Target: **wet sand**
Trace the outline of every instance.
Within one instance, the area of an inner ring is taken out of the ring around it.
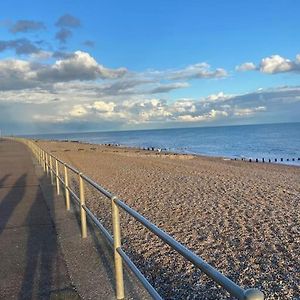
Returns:
[[[85,144],[74,142],[38,142],[42,147],[77,168],[125,201],[129,205],[196,253],[234,281],[244,287],[257,287],[264,291],[268,299],[300,299],[300,167],[224,160],[220,158],[213,158],[188,155],[177,155],[132,149]],[[128,216],[122,215],[122,241],[130,256],[165,299],[230,299],[230,296],[199,271]],[[111,230],[110,219],[110,202],[92,191],[88,191],[87,204],[105,225]]]

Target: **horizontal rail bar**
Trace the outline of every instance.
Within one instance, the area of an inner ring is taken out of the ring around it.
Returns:
[[[239,299],[245,299],[244,295],[245,291],[240,287],[205,261],[191,251],[155,225],[149,221],[144,217],[117,198],[115,201],[116,204],[129,214],[146,227],[157,236],[169,245],[175,250],[188,260],[198,267],[206,274],[216,282],[226,289],[230,293]]]
[[[65,184],[65,183],[63,179],[59,176],[57,176],[60,181],[64,186]]]
[[[75,173],[78,174],[80,173],[77,169],[73,167],[68,164],[66,164],[66,167]]]
[[[149,293],[152,297],[153,299],[157,300],[161,300],[163,299],[149,282],[136,266],[131,260],[121,247],[120,247],[116,249],[125,262],[126,264],[129,268],[136,276]]]
[[[82,178],[87,182],[90,184],[99,191],[107,197],[111,199],[113,196],[113,194],[109,192],[98,184],[86,176],[87,175],[82,174]]]
[[[72,191],[70,187],[67,187],[68,191],[69,189],[70,194],[74,199],[74,201],[75,199],[77,203],[80,207],[80,200],[78,196]]]
[[[87,205],[83,205],[83,207],[85,210],[87,214],[91,219],[98,229],[102,232],[109,243],[111,247],[113,244],[113,238],[110,234],[101,223],[93,214],[86,206]]]
[[[161,296],[158,293],[136,266],[127,255],[122,248],[118,248],[117,250],[118,252],[124,260],[126,264],[129,268],[135,275],[152,297],[155,300],[162,300]],[[110,234],[101,223],[86,206],[85,204],[83,207],[85,210],[88,216],[93,222],[98,229],[103,233],[106,239],[111,247],[113,246],[113,238]]]
[[[42,148],[40,148],[44,151],[48,153],[48,155],[55,159],[60,163],[63,165],[66,165],[66,167],[77,174],[81,173],[77,170],[77,169],[70,165],[66,163],[65,163],[54,155],[50,153],[49,153],[43,149]]]
[[[49,154],[49,155],[60,163],[63,164],[63,161],[58,158],[54,155],[50,153]]]

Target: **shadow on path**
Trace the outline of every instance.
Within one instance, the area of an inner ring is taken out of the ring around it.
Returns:
[[[21,202],[24,196],[26,187],[25,185],[26,183],[26,179],[27,175],[23,173],[18,179],[12,187],[10,187],[10,191],[5,195],[3,199],[0,199],[0,234],[2,233],[5,228],[5,227],[17,205]],[[2,187],[2,185],[9,175],[5,175],[0,181],[0,187]]]
[[[5,181],[9,176],[10,178],[10,174],[7,174],[3,176],[0,180],[0,188],[4,186],[3,185]]]
[[[69,278],[61,252],[59,249],[56,231],[53,221],[51,218],[49,210],[54,210],[53,205],[54,197],[52,189],[49,196],[52,200],[47,204],[53,206],[48,208],[39,187],[38,188],[35,199],[28,213],[26,220],[29,224],[28,229],[28,236],[26,250],[26,265],[21,289],[19,295],[19,299],[30,299],[34,298],[41,299],[79,299],[73,295],[73,289],[69,288]]]
[[[93,247],[95,248],[98,254],[98,258],[101,263],[101,267],[104,268],[104,272],[106,275],[108,281],[112,287],[115,292],[116,288],[115,275],[114,263],[113,246],[109,244],[98,228],[94,225],[92,221],[87,217],[88,234],[91,239]],[[123,266],[124,273],[123,273],[125,285],[125,294],[130,295],[130,299],[140,299],[141,297],[137,290],[136,286],[138,279],[131,272],[127,266],[124,261]],[[79,232],[81,229],[81,223],[80,210],[78,206],[71,199],[71,204],[72,210],[75,215]],[[77,181],[72,178],[71,181],[71,186],[73,191],[79,193],[79,185]],[[85,184],[86,197],[90,196],[89,195],[89,189],[87,184]],[[99,195],[101,195],[99,191]]]

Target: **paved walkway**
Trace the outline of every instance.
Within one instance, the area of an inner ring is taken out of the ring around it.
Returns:
[[[34,164],[31,154],[25,145],[13,141],[0,139],[0,299],[115,299],[115,288],[112,252],[110,248],[93,227],[89,225],[89,234],[87,239],[81,239],[80,232],[80,226],[75,207],[71,213],[65,210],[63,198],[55,196],[54,189],[40,167]],[[148,295],[129,271],[125,272],[126,299],[149,299]]]

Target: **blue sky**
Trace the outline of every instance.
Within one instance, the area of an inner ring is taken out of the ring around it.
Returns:
[[[300,101],[300,41],[298,37],[300,25],[300,2],[295,0],[275,1],[84,1],[12,1],[1,3],[0,22],[0,125],[3,131],[18,133],[88,130],[108,130],[221,125],[299,121]]]

